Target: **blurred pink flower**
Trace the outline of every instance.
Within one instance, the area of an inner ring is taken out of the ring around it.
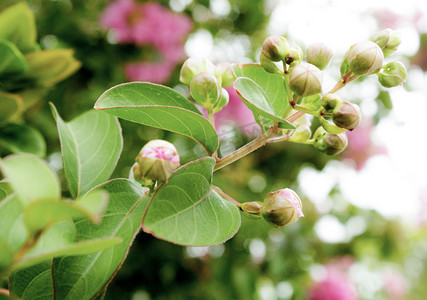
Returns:
[[[364,121],[357,126],[353,131],[348,131],[346,132],[348,139],[348,146],[346,151],[344,152],[343,159],[348,159],[353,161],[357,170],[361,170],[365,165],[368,159],[373,156],[379,154],[387,154],[387,148],[383,145],[379,146],[372,141],[372,136],[371,136],[374,126],[372,121]]]
[[[252,112],[241,100],[235,91],[233,87],[225,88],[229,94],[229,101],[228,105],[224,107],[221,111],[214,115],[215,117],[215,125],[217,130],[220,130],[221,126],[233,124],[237,126],[245,135],[250,136],[255,136],[261,133],[261,129],[255,120]]]
[[[192,29],[192,22],[187,16],[175,13],[157,3],[153,2],[139,3],[132,0],[117,0],[109,5],[101,16],[101,24],[105,27],[113,30],[119,43],[132,43],[139,46],[145,45],[154,47],[159,53],[161,57],[161,62],[132,62],[125,66],[125,73],[130,80],[150,81],[160,83],[165,82],[176,65],[183,60],[185,56],[184,49],[184,43],[187,36]]]
[[[399,273],[395,271],[389,271],[385,274],[384,279],[384,289],[388,296],[390,300],[400,300],[404,299],[406,294],[408,290],[407,284],[403,276]]]
[[[348,268],[353,264],[353,258],[348,256],[342,256],[344,257],[339,257],[331,261],[326,267],[326,276],[321,280],[313,283],[308,292],[309,300],[355,300],[359,299],[354,285],[348,278],[347,275]]]

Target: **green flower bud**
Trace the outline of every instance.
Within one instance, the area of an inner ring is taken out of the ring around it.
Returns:
[[[277,74],[280,75],[284,73],[276,66],[274,62],[267,58],[265,54],[262,51],[260,54],[260,63],[261,65],[264,69],[266,71],[273,74]]]
[[[229,95],[226,89],[222,88],[221,89],[221,93],[220,98],[216,105],[213,108],[213,112],[216,113],[220,111],[228,104],[229,100]]]
[[[322,89],[321,84],[321,71],[315,66],[311,64],[307,63],[300,63],[292,68],[290,74],[290,80],[289,82],[291,90],[295,92],[298,95],[303,97],[315,94],[320,93]]]
[[[316,43],[309,46],[306,51],[306,58],[307,62],[312,64],[319,68],[321,70],[322,70],[327,67],[330,62],[333,55],[333,50],[329,47],[322,43]]]
[[[327,114],[332,113],[333,109],[334,110],[338,103],[342,102],[340,98],[337,95],[333,94],[324,94],[322,98],[322,106]]]
[[[253,202],[249,202],[241,203],[239,206],[240,210],[249,214],[256,215],[260,215],[261,213],[262,203],[258,201],[251,201]]]
[[[282,60],[285,58],[289,51],[289,46],[287,41],[284,37],[278,36],[268,36],[263,43],[261,51],[269,60],[277,62]]]
[[[336,126],[347,129],[348,130],[352,130],[357,127],[360,121],[361,117],[359,106],[355,104],[346,101],[342,101],[337,104],[333,110],[332,115],[332,120]]]
[[[383,71],[379,73],[378,74],[378,79],[381,85],[388,88],[397,86],[402,85],[406,78],[407,74],[407,72],[405,66],[400,62],[392,62],[385,65]]]
[[[232,69],[232,65],[229,63],[221,63],[215,66],[215,75],[220,83],[221,87],[227,87],[231,86],[234,82],[235,78]]]
[[[292,67],[300,63],[301,63],[303,56],[303,52],[301,48],[294,42],[292,42],[291,46],[288,53],[285,58],[286,65],[287,64],[291,66],[289,67]]]
[[[400,45],[401,41],[399,37],[389,28],[375,32],[372,36],[371,34],[370,41],[371,41],[375,43],[381,48],[382,48],[384,56],[386,57],[390,55],[398,49],[396,48]]]
[[[261,211],[262,215],[266,221],[270,223],[276,227],[280,227],[290,225],[296,222],[299,218],[304,216],[302,209],[302,205],[301,201],[298,196],[293,190],[287,188],[272,192],[268,193],[265,198],[263,204]]]
[[[197,58],[190,58],[185,61],[180,71],[180,80],[183,84],[190,85],[190,83],[194,76],[202,72],[207,72],[211,74],[214,74],[215,70],[215,68],[214,64],[207,59],[205,58],[199,58],[195,57]]]
[[[323,127],[319,127],[316,131],[313,138],[314,140],[313,146],[320,151],[325,153],[329,155],[335,155],[341,153],[347,147],[348,141],[347,137],[345,133],[336,134],[328,133]]]
[[[195,102],[207,108],[208,109],[212,109],[216,105],[220,98],[221,94],[221,89],[220,85],[215,76],[207,72],[203,72],[198,74],[191,80],[190,87],[190,91],[191,95]]]
[[[289,139],[289,141],[295,142],[298,143],[303,143],[307,141],[310,137],[311,135],[311,131],[310,126],[306,125],[307,124],[302,124],[295,129],[293,134],[292,135]]]
[[[179,166],[179,156],[175,147],[169,142],[161,140],[152,140],[143,147],[135,160],[137,164],[134,168],[134,178],[137,180],[144,180],[148,179],[167,182],[168,179]]]
[[[354,74],[359,75],[367,75],[372,74],[378,72],[381,68],[383,64],[384,56],[382,51],[380,47],[376,44],[370,41],[365,41],[354,44],[350,47],[345,56],[343,64],[347,60],[351,70]]]

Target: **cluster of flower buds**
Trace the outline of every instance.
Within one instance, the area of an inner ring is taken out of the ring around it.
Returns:
[[[296,222],[299,218],[304,216],[302,209],[302,204],[300,199],[294,191],[288,188],[287,188],[268,193],[265,197],[263,203],[257,201],[241,203],[239,206],[240,210],[248,214],[257,218],[264,218],[269,223],[276,227],[281,227],[290,225]]]
[[[182,66],[180,73],[180,81],[185,84],[190,86],[190,93],[193,101],[205,107],[208,111],[216,113],[228,104],[229,96],[224,87],[231,86],[234,81],[234,76],[231,68],[231,64],[226,63],[222,63],[215,66],[212,62],[205,58],[188,58]]]
[[[375,32],[372,36],[371,34],[370,41],[376,43],[382,50],[385,58],[389,56],[396,51],[401,42],[400,38],[389,28],[383,30]]]
[[[352,130],[356,128],[359,123],[361,118],[361,114],[359,106],[350,102],[346,101],[342,101],[337,95],[333,94],[325,94],[322,98],[323,113],[327,115],[331,115],[333,123],[337,126],[348,130]]]
[[[136,158],[136,163],[133,168],[134,179],[146,183],[153,181],[160,181],[167,182],[171,175],[180,165],[180,159],[176,149],[173,144],[163,140],[152,140],[143,147]]]

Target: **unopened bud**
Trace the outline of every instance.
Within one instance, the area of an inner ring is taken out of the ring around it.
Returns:
[[[316,131],[313,138],[314,140],[313,146],[320,151],[325,153],[329,155],[335,155],[341,153],[347,147],[348,141],[347,137],[345,133],[336,134],[328,133],[323,127],[319,127]]]
[[[222,88],[221,89],[221,93],[220,98],[216,105],[213,108],[213,112],[216,113],[220,111],[228,104],[229,100],[229,95],[226,89]]]
[[[382,72],[378,73],[378,79],[381,85],[388,88],[397,86],[402,85],[406,78],[407,74],[407,72],[405,66],[400,62],[391,62],[384,66],[384,70]]]
[[[288,53],[285,58],[285,62],[291,67],[292,67],[300,63],[301,63],[303,56],[303,52],[301,48],[294,42],[292,42],[291,46]]]
[[[265,54],[262,51],[260,54],[260,63],[264,70],[270,73],[274,74],[278,74],[279,75],[284,73],[276,66],[274,62],[267,58]]]
[[[302,204],[300,199],[296,193],[292,190],[287,188],[272,192],[268,193],[265,198],[263,204],[261,211],[262,215],[266,221],[270,223],[276,227],[280,227],[293,224],[301,217],[305,216],[302,211]]]
[[[305,124],[302,124],[295,129],[293,134],[292,135],[289,139],[289,141],[295,142],[298,143],[303,143],[307,141],[310,138],[311,134],[311,130],[309,126]]]
[[[180,74],[180,80],[183,84],[190,85],[190,83],[193,78],[193,77],[202,72],[207,72],[211,74],[214,74],[215,70],[215,68],[214,64],[207,59],[206,58],[202,58],[194,57],[195,58],[190,58],[185,61],[181,69]]]
[[[282,60],[285,59],[285,58],[289,51],[289,46],[287,41],[284,37],[278,36],[268,36],[263,43],[261,51],[269,60],[277,62]]]
[[[375,32],[372,36],[371,34],[370,41],[371,41],[377,44],[383,51],[384,56],[386,57],[390,55],[398,49],[396,48],[400,45],[401,41],[399,37],[389,28]]]
[[[330,62],[333,55],[333,50],[329,47],[322,43],[316,43],[309,46],[306,51],[306,58],[307,62],[312,64],[319,68],[321,70],[322,70],[327,67]]]
[[[220,83],[221,87],[228,87],[232,85],[235,79],[234,76],[232,69],[232,65],[229,63],[221,63],[215,66],[215,75]]]
[[[140,180],[151,179],[157,181],[162,181],[167,182],[168,179],[172,174],[180,165],[179,156],[175,147],[169,142],[161,140],[152,140],[143,147],[136,158],[137,166],[134,167],[134,179]]]
[[[348,130],[352,130],[357,127],[359,123],[361,118],[361,114],[359,106],[355,104],[346,101],[342,101],[337,104],[333,110],[332,115],[332,120],[336,126],[347,129]]]
[[[362,41],[351,46],[347,52],[344,59],[343,63],[347,60],[351,70],[354,74],[359,75],[367,75],[372,74],[378,72],[381,68],[383,64],[384,57],[383,53],[381,49],[378,45],[373,42],[369,41]]]
[[[315,66],[311,64],[307,63],[301,63],[291,68],[290,78],[290,82],[289,80],[291,90],[295,92],[298,95],[303,97],[315,94],[320,93],[322,89],[321,84],[321,71]]]
[[[240,210],[249,214],[255,215],[259,215],[261,214],[262,202],[256,201],[251,201],[253,202],[249,202],[241,203],[239,206]]]
[[[207,108],[208,109],[212,109],[217,103],[220,98],[221,92],[221,88],[215,76],[207,72],[203,72],[198,74],[191,80],[190,87],[190,92],[192,97],[195,102]]]
[[[322,107],[323,107],[325,111],[324,112],[329,114],[330,113],[334,110],[337,105],[338,104],[342,102],[340,98],[337,95],[333,94],[324,94],[322,98]]]

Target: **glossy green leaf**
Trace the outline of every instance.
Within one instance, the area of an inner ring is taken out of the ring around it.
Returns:
[[[0,203],[0,240],[1,240],[9,245],[13,252],[16,252],[24,243],[27,238],[28,234],[23,221],[23,212],[20,203],[18,199],[15,195],[10,195],[4,199]]]
[[[123,143],[120,124],[118,122],[117,118],[103,112],[92,110],[85,113],[67,123],[62,120],[53,105],[51,105],[56,118],[62,149],[64,170],[68,186],[71,193],[74,198],[80,197],[95,186],[104,182],[110,177],[118,161],[122,148]]]
[[[25,60],[24,56],[14,44],[6,40],[0,40],[0,58],[1,56],[0,65],[0,77],[4,78],[10,76],[18,75],[23,73],[28,70],[28,67]]]
[[[55,260],[53,266],[53,274],[55,286],[56,299],[90,299],[103,289],[108,283],[120,267],[126,256],[130,246],[136,234],[139,232],[142,218],[148,199],[144,197],[149,190],[137,185],[128,180],[122,179],[117,179],[108,182],[96,188],[106,190],[110,197],[105,215],[103,216],[101,226],[94,225],[88,220],[83,220],[76,222],[77,234],[78,240],[82,242],[96,237],[103,238],[121,238],[123,242],[113,247],[92,255],[76,256],[63,257]]]
[[[0,39],[5,39],[10,41],[15,44],[20,51],[24,53],[34,50],[36,46],[36,34],[35,19],[33,14],[25,2],[22,2],[9,7],[0,13]]]
[[[3,147],[13,153],[31,153],[39,156],[44,157],[46,152],[46,144],[43,135],[37,130],[24,124],[9,124],[5,126],[0,128],[0,146]]]
[[[0,116],[0,124],[3,124],[12,121],[20,112],[23,106],[23,99],[18,95],[9,93],[1,92],[0,90],[0,101],[1,105]]]
[[[95,109],[104,110],[123,119],[146,125],[178,133],[190,137],[199,143],[206,149],[209,154],[214,153],[218,147],[218,137],[216,132],[209,122],[201,114],[194,105],[177,92],[167,87],[155,84],[138,82],[133,82],[119,85],[107,90],[98,100],[95,105]]]
[[[10,277],[10,289],[12,294],[18,297],[22,300],[45,299],[54,299],[53,292],[53,285],[51,271],[51,261],[45,261],[36,265],[18,270],[12,273]]]
[[[240,225],[240,216],[239,211],[235,205],[219,196],[211,187],[213,167],[216,161],[212,158],[203,158],[183,166],[179,169],[169,178],[168,183],[160,187],[150,201],[143,219],[143,230],[157,237],[177,244],[195,246],[205,246],[221,243],[232,237],[237,231]]]
[[[49,199],[53,200],[55,199],[59,200],[61,195],[59,180],[54,172],[49,167],[45,161],[34,155],[30,154],[14,154],[0,160],[0,168],[3,174],[10,184],[24,206],[38,200]]]
[[[24,221],[26,226],[30,232],[35,233],[50,225],[63,220],[74,219],[88,218],[93,222],[99,223],[108,202],[108,194],[104,191],[94,191],[89,193],[81,200],[74,202],[66,202],[54,200],[41,200],[33,202],[26,207],[24,213]]]
[[[4,199],[8,196],[13,193],[12,189],[7,181],[0,181],[0,201]]]
[[[272,120],[282,123],[282,127],[288,125],[286,129],[291,129],[296,128],[285,119],[281,117],[281,114],[276,112],[274,108],[273,104],[271,100],[265,92],[256,82],[251,79],[244,77],[238,77],[234,84],[234,87],[237,93],[245,104],[250,109],[255,113]]]

